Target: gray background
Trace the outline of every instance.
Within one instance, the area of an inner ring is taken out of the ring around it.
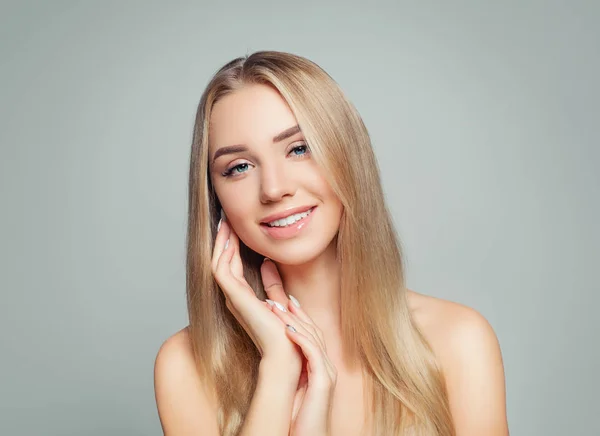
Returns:
[[[469,305],[488,318],[500,339],[506,370],[509,423],[512,435],[600,435],[597,417],[599,383],[598,318],[599,170],[598,129],[600,102],[599,7],[596,1],[530,1],[376,2],[367,8],[365,2],[141,2],[14,1],[0,6],[0,191],[1,195],[0,256],[0,435],[160,435],[153,391],[153,363],[158,348],[167,337],[186,325],[184,261],[188,163],[193,119],[200,94],[214,71],[228,60],[261,49],[285,50],[313,59],[337,80],[365,119],[380,163],[385,191],[403,242],[407,262],[409,288]]]

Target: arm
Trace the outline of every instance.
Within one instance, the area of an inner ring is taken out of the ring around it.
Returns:
[[[257,386],[245,420],[239,436],[264,436],[278,435],[285,436],[289,434],[291,418],[292,404],[297,385],[297,380],[291,379],[287,373],[286,368],[279,365],[275,362],[271,363],[263,360],[260,365]]]
[[[216,407],[211,395],[205,390],[195,366],[193,355],[189,341],[187,329],[183,329],[165,341],[158,352],[154,368],[154,378],[155,396],[160,420],[164,435],[169,436],[187,436],[196,435],[219,436]]]
[[[447,331],[444,338],[444,344],[439,347],[441,360],[446,380],[451,412],[454,422],[457,436],[475,436],[479,435],[496,436],[505,436],[509,434],[506,414],[505,381],[501,352],[497,338],[492,328],[485,318],[474,310],[457,304],[452,309]]]
[[[189,436],[194,435],[219,436],[216,403],[213,396],[207,392],[197,372],[186,328],[171,337],[162,345],[157,355],[154,371],[155,394],[160,421],[165,436]],[[291,380],[284,366],[264,361],[260,365],[257,387],[239,436],[270,435],[278,436],[288,435],[290,424],[293,397],[296,388],[295,381]]]

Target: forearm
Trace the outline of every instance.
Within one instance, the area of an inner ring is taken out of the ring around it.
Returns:
[[[289,433],[293,401],[298,381],[286,367],[275,363],[262,361],[260,365],[258,381],[249,409],[241,429],[239,436],[287,436]]]

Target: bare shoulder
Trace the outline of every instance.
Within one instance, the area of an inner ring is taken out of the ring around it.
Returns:
[[[484,316],[474,309],[458,303],[429,296],[408,289],[408,303],[415,322],[432,348],[445,372],[452,369],[453,365],[458,364],[463,367],[471,361],[475,363],[482,354],[490,353],[499,358],[499,344],[493,328]]]
[[[474,309],[458,303],[418,293],[412,290],[408,290],[408,299],[410,310],[417,325],[437,354],[444,355],[450,351],[455,350],[459,342],[467,346],[474,340],[486,342],[497,342],[495,333],[486,318]]]
[[[203,430],[202,434],[213,435],[218,435],[216,416],[215,403],[207,391],[198,373],[193,354],[188,327],[186,327],[165,340],[158,351],[154,367],[154,378],[155,396],[160,420],[165,434],[194,434]]]
[[[508,435],[508,429],[506,418],[504,369],[499,342],[493,328],[484,316],[472,308],[461,304],[429,296],[408,290],[408,302],[414,321],[432,348],[444,374],[452,414],[458,435]]]

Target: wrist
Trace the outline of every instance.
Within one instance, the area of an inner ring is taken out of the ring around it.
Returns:
[[[292,362],[274,359],[264,358],[260,361],[259,368],[259,377],[274,380],[284,384],[287,382],[295,389],[297,385],[302,367]]]

